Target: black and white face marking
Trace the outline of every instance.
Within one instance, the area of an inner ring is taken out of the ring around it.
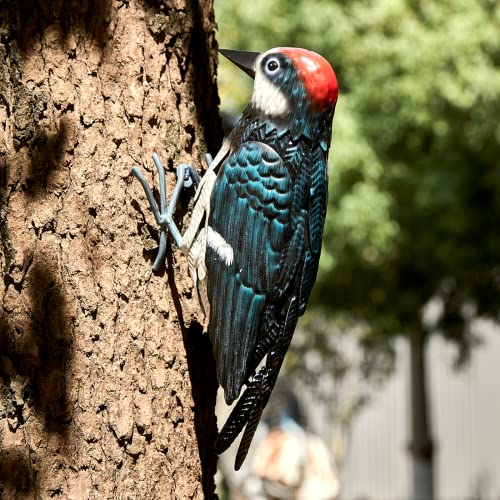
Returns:
[[[254,90],[252,97],[252,103],[259,111],[269,116],[276,117],[282,116],[288,113],[290,109],[290,105],[288,99],[282,91],[277,81],[277,79],[284,69],[284,56],[275,49],[271,50],[261,55],[256,63],[256,68]]]

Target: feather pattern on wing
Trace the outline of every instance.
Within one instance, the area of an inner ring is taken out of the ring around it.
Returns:
[[[278,280],[282,255],[289,237],[291,210],[291,179],[279,155],[267,145],[251,141],[242,144],[228,159],[221,169],[213,190],[208,224],[210,229],[226,247],[232,248],[233,259],[230,263],[222,258],[216,245],[208,245],[206,257],[210,311],[209,331],[214,347],[219,381],[225,390],[226,402],[231,403],[238,396],[247,374],[247,366],[254,348],[268,296]]]

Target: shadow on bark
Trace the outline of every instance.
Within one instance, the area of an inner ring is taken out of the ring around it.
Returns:
[[[65,148],[68,143],[70,131],[74,124],[68,116],[63,117],[50,127],[44,125],[44,114],[49,104],[49,98],[45,92],[32,90],[18,81],[14,86],[13,125],[13,132],[15,151],[26,145],[29,151],[28,166],[25,182],[27,195],[32,198],[37,198],[46,193],[47,189],[52,181],[54,173],[61,168],[64,158]],[[7,192],[7,171],[2,177],[2,183],[1,187],[4,199]]]
[[[212,65],[211,51],[217,51],[216,38],[212,36],[213,44],[210,48],[210,40],[205,23],[214,21],[211,19],[205,19],[205,14],[199,0],[187,0],[187,5],[190,9],[193,17],[193,28],[190,40],[188,59],[185,65],[192,73],[189,79],[195,84],[194,101],[196,109],[198,122],[205,125],[205,138],[209,152],[215,154],[220,148],[222,141],[222,126],[218,111],[219,99],[216,85],[213,79],[216,70]]]
[[[207,2],[203,3],[199,0],[186,0],[186,11],[192,18],[192,28],[188,46],[186,59],[180,67],[182,79],[187,82],[193,82],[194,87],[193,98],[196,110],[197,122],[205,126],[204,138],[206,142],[208,151],[215,155],[222,143],[222,129],[220,117],[218,111],[219,99],[216,84],[214,80],[215,70],[215,63],[213,56],[217,49],[217,45],[213,31],[214,21],[212,8],[203,9],[204,5],[209,6]],[[165,14],[166,6],[162,0],[139,0],[145,9],[149,8],[154,13]],[[158,32],[154,31],[153,36],[157,35],[157,41],[164,41],[164,32],[161,28]]]
[[[32,495],[35,490],[35,473],[32,467],[28,456],[24,454],[20,451],[15,449],[0,451],[0,498],[11,498],[8,496],[12,491],[17,494],[22,493],[26,495]]]
[[[26,192],[29,197],[38,198],[46,194],[48,188],[52,180],[54,173],[62,167],[61,163],[63,159],[65,146],[68,140],[68,136],[69,124],[67,119],[62,119],[59,123],[58,130],[52,134],[42,129],[38,129],[31,148],[31,160],[27,177],[26,182],[27,187]]]
[[[23,406],[33,404],[35,411],[41,414],[47,431],[65,437],[71,416],[69,409],[66,384],[66,374],[72,351],[72,341],[69,329],[63,292],[52,274],[52,270],[40,263],[34,263],[30,273],[29,280],[30,311],[28,325],[16,325],[8,321],[5,316],[0,319],[0,350],[1,354],[0,373],[4,384],[9,388],[12,378],[20,377],[25,380],[21,402],[20,395],[12,395],[12,401],[7,402],[12,418],[17,421],[18,427],[24,423]],[[9,391],[2,391],[5,396]]]
[[[49,27],[55,30],[65,46],[70,35],[77,33],[83,33],[90,38],[102,50],[105,46],[109,38],[108,29],[112,5],[111,0],[90,0],[83,2],[79,0],[5,0],[0,11],[0,28],[5,33],[10,33],[10,37],[16,40],[22,51],[28,53],[34,48]]]
[[[7,273],[14,256],[10,240],[7,219],[7,210],[5,210],[7,203],[7,181],[9,174],[9,169],[5,158],[1,158],[0,161],[0,236],[1,248],[5,259],[3,272]]]
[[[57,132],[51,134],[44,130],[38,130],[38,132],[31,149],[31,161],[27,178],[26,179],[26,194],[33,198],[37,198],[45,194],[55,172],[62,167],[62,161],[64,157],[64,148],[68,141],[68,133],[69,125],[67,119],[62,119],[59,123]]]
[[[204,335],[202,325],[193,321],[188,329],[184,324],[182,306],[175,281],[172,252],[168,249],[167,254],[167,260],[166,271],[174,305],[180,323],[187,360],[192,390],[192,394],[194,405],[194,417],[195,429],[202,472],[202,483],[204,498],[209,499],[216,498],[214,477],[216,472],[217,462],[217,457],[214,451],[215,440],[217,436],[217,426],[215,412],[215,407],[218,384],[216,373],[215,362],[212,352],[212,346],[208,335]]]

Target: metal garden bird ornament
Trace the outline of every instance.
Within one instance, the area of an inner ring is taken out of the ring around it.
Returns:
[[[221,50],[222,54],[255,79],[253,95],[240,120],[225,141],[214,159],[207,155],[208,170],[200,181],[192,165],[180,165],[177,169],[177,185],[167,206],[164,169],[157,156],[153,155],[160,179],[160,204],[159,208],[145,179],[135,166],[132,171],[142,184],[161,231],[159,253],[153,267],[157,271],[165,256],[167,230],[188,258],[189,270],[202,308],[209,319],[209,331],[216,363],[218,380],[223,388],[227,404],[233,403],[245,389],[222,429],[216,443],[217,454],[225,451],[244,428],[234,467],[239,469],[244,460],[261,416],[275,383],[299,317],[304,311],[317,274],[327,203],[327,162],[333,117],[338,95],[338,83],[332,67],[322,56],[302,48],[275,48],[263,53]],[[171,218],[180,193],[193,182],[197,185],[194,208],[189,228],[182,236]]]

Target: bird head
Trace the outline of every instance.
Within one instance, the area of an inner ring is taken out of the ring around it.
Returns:
[[[279,47],[271,49],[263,53],[220,49],[221,53],[255,79],[250,107],[254,113],[263,115],[267,118],[279,124],[294,122],[300,128],[306,128],[319,119],[331,122],[338,96],[338,82],[334,71],[326,59],[314,52],[300,48]]]

